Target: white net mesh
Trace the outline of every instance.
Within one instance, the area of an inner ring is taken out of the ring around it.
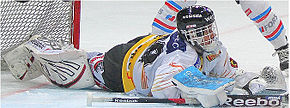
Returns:
[[[27,2],[17,2],[13,0],[11,1],[1,1],[1,31],[0,29],[1,37],[1,48],[2,56],[6,52],[10,50],[20,44],[25,40],[29,38],[29,36],[37,34],[56,40],[60,40],[70,42],[71,38],[72,14],[72,2],[54,1],[48,0],[50,1],[37,1],[31,0]]]
[[[60,41],[68,43],[71,43],[72,34],[73,18],[73,1],[64,1],[60,0],[56,1],[50,0],[28,0],[25,2],[18,2],[15,0],[1,0],[0,4],[1,8],[0,12],[1,12],[0,22],[1,26],[0,30],[1,38],[1,62],[2,60],[2,55],[6,53],[19,45],[29,38],[30,36],[38,34],[39,35],[44,36],[51,39],[56,41]]]

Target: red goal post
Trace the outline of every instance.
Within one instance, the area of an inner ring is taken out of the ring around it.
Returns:
[[[73,25],[71,26],[73,26],[73,30],[72,30],[73,32],[73,36],[72,40],[71,40],[74,45],[75,48],[79,49],[80,37],[80,24],[81,8],[81,1],[80,0],[72,2],[74,3],[73,7],[74,5],[74,16],[75,16],[73,21]]]

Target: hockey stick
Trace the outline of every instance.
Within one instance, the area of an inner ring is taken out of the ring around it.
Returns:
[[[288,103],[288,94],[284,94],[286,95],[228,95],[228,98],[226,103],[220,106],[242,107],[246,107],[265,106],[274,107],[281,106],[283,102],[284,103]],[[199,105],[200,103],[195,99],[191,99],[171,98],[157,98],[145,97],[141,98],[135,97],[93,97],[92,93],[88,93],[87,102],[87,106],[92,106],[92,102],[105,102],[124,103],[169,103],[184,104]]]
[[[186,104],[186,101],[190,101],[189,100],[178,98],[157,98],[145,97],[141,98],[137,97],[93,97],[92,93],[88,93],[87,102],[87,106],[92,106],[92,102],[107,102],[124,103],[173,103],[182,104]],[[195,99],[192,99],[193,103],[198,104],[200,103]]]

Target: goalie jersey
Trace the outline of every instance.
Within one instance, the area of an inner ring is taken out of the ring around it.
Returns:
[[[220,41],[216,51],[209,53],[198,54],[192,46],[188,43],[180,38],[178,31],[169,35],[150,35],[142,36],[132,40],[125,44],[121,44],[114,47],[107,52],[106,53],[104,59],[104,71],[102,75],[104,81],[104,85],[113,91],[123,91],[129,94],[140,94],[146,96],[152,96],[159,98],[179,98],[180,94],[178,90],[171,82],[172,77],[186,68],[192,66],[194,66],[207,75],[225,78],[234,78],[237,66],[236,62],[231,59],[228,54],[225,47],[224,48]]]

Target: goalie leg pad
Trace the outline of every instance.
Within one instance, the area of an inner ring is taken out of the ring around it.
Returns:
[[[60,87],[67,88],[73,88],[77,89],[84,88],[88,88],[94,86],[95,84],[91,70],[87,60],[87,56],[85,51],[79,50],[73,49],[75,50],[66,50],[62,52],[56,53],[57,52],[51,53],[38,53],[40,54],[33,53],[33,54],[40,62],[41,66],[44,71],[44,74],[49,81],[54,84]]]
[[[3,57],[7,64],[12,74],[16,79],[24,81],[33,79],[38,77],[42,75],[40,68],[39,61],[35,59],[35,58],[25,46],[26,43],[27,45],[27,42],[24,43],[16,48],[5,54]],[[29,41],[33,40],[33,39],[37,37],[32,37]]]

